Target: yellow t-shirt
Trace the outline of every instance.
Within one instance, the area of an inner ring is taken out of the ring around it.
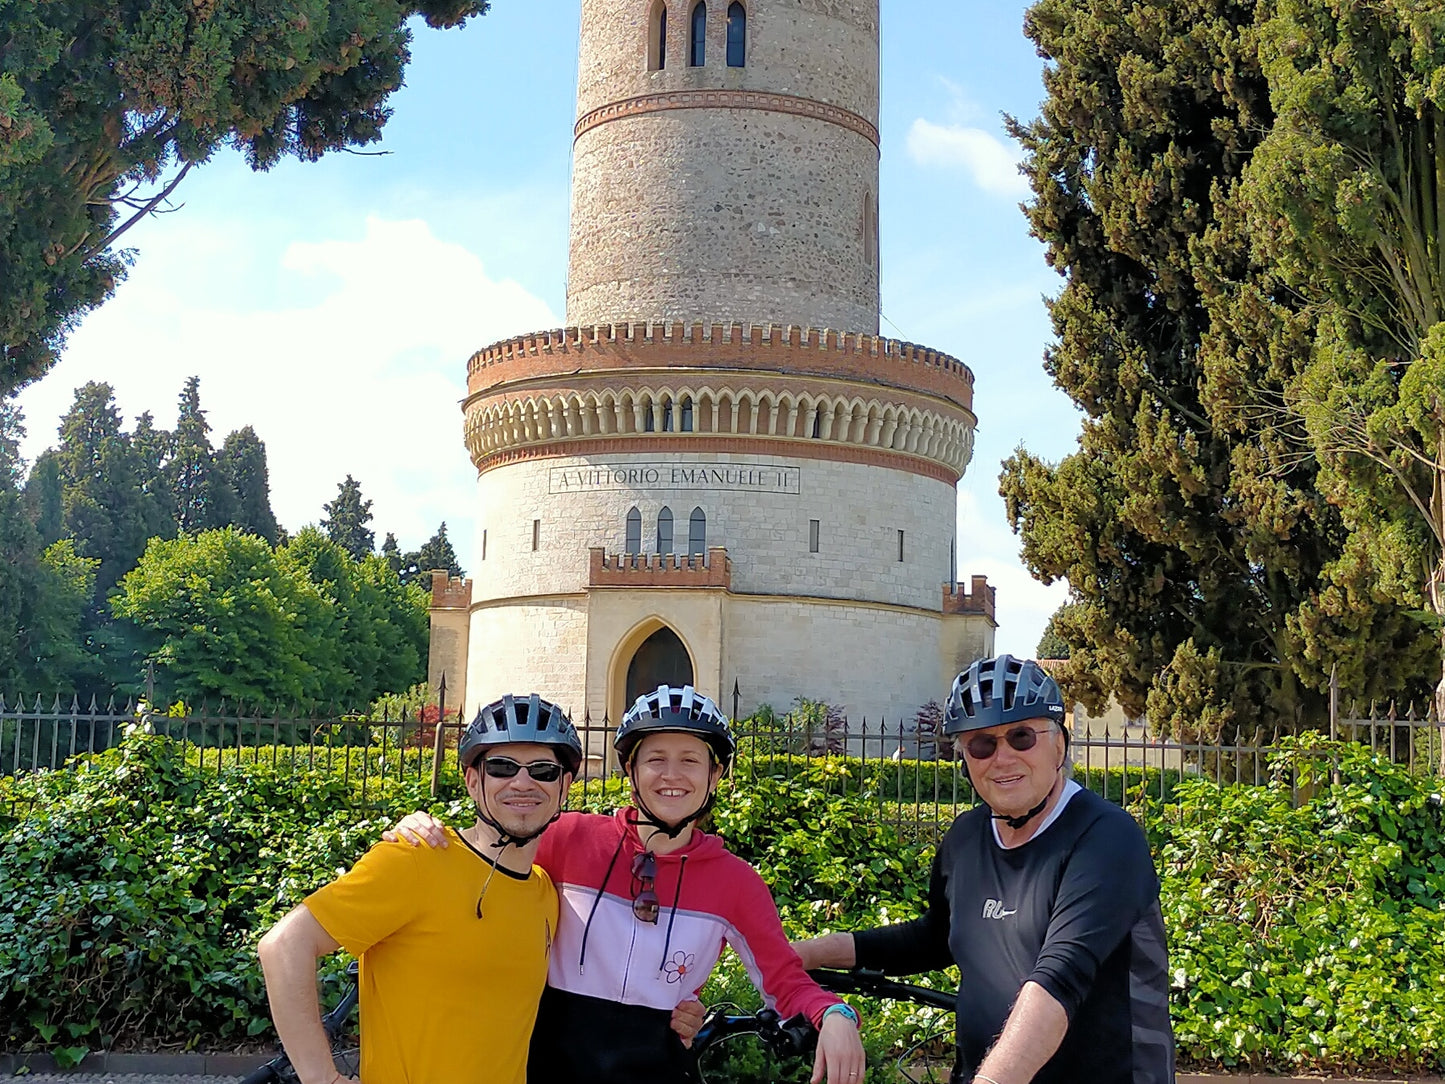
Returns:
[[[303,901],[325,931],[360,960],[361,1078],[365,1084],[525,1084],[527,1053],[558,915],[557,893],[548,875],[536,865],[525,878],[499,866],[482,896],[492,865],[450,829],[446,850],[384,842],[371,848],[350,871]]]

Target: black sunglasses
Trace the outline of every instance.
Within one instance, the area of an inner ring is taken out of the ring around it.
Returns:
[[[660,904],[654,889],[656,870],[655,857],[651,851],[642,851],[632,857],[632,870],[634,899],[632,905],[633,914],[641,921],[656,924],[659,916]]]
[[[1038,729],[1026,726],[1018,726],[1007,731],[1002,737],[990,734],[977,734],[970,737],[964,742],[964,747],[969,756],[976,760],[987,760],[995,754],[1000,740],[1006,741],[1013,750],[1025,752],[1035,747],[1039,735],[1049,733],[1052,728]]]
[[[555,761],[540,760],[524,764],[507,757],[496,756],[486,758],[483,762],[483,768],[486,775],[495,778],[505,779],[514,777],[524,768],[530,777],[537,782],[550,783],[559,779],[563,769],[562,765]]]

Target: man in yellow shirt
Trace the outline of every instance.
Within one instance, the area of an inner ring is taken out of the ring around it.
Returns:
[[[525,1084],[527,1051],[557,921],[558,899],[550,878],[532,863],[541,834],[557,816],[582,758],[577,731],[561,710],[535,694],[522,698],[507,696],[481,709],[461,739],[458,758],[478,816],[471,828],[448,834],[458,846],[434,849],[382,842],[374,847],[347,873],[307,898],[264,935],[259,947],[274,1024],[302,1084],[355,1082],[337,1070],[320,1020],[315,960],[342,947],[360,960],[361,1078],[369,1084]],[[486,1020],[484,1043],[459,1040],[456,1020]]]

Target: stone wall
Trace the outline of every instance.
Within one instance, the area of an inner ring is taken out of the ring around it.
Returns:
[[[583,0],[567,309],[569,324],[662,319],[794,323],[871,333],[878,327],[878,50],[876,1],[800,4],[788,0],[755,0],[748,4],[747,66],[729,69],[725,56],[725,2],[710,4],[707,59],[704,67],[687,66],[688,3],[669,4],[667,66],[649,71],[648,34],[658,6],[650,0]]]
[[[700,507],[706,518],[706,546],[727,548],[733,592],[857,599],[940,611],[940,584],[947,579],[957,503],[954,486],[933,478],[854,463],[755,456],[639,452],[595,457],[562,457],[522,461],[486,471],[479,480],[478,554],[486,553],[473,570],[474,598],[480,601],[584,591],[588,584],[590,547],[618,554],[626,549],[626,514],[634,506],[640,513],[642,552],[656,552],[658,515],[665,506],[673,513],[674,552],[686,553],[691,512]],[[810,552],[811,519],[819,522],[819,552]],[[903,560],[898,561],[898,531],[904,531]]]
[[[580,716],[586,704],[587,596],[553,595],[513,601],[504,605],[479,605],[471,613],[467,683],[467,711],[507,693],[536,692]]]
[[[901,714],[909,723],[918,707],[930,699],[945,700],[948,688],[939,671],[940,615],[867,606],[830,604],[776,598],[758,599],[732,597],[729,607],[724,675],[729,695],[734,677],[739,683],[741,711],[744,716],[765,702],[782,715],[797,696],[823,700],[846,711],[851,727],[876,726],[880,719],[896,726]]]

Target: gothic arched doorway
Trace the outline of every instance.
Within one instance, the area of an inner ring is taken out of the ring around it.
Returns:
[[[692,684],[694,677],[691,659],[683,642],[670,628],[663,626],[650,635],[635,651],[627,669],[625,706],[630,706],[640,696],[652,691],[662,684],[677,686]]]

